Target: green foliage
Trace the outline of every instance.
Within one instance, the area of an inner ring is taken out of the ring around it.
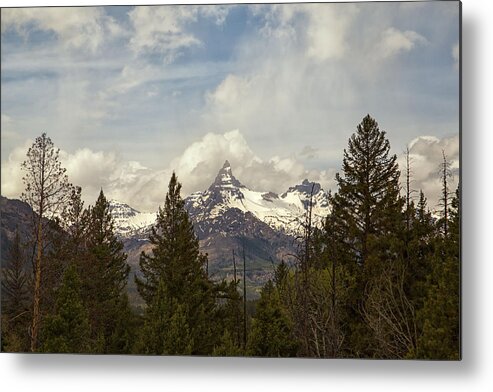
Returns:
[[[80,280],[74,267],[70,265],[64,273],[62,283],[60,287],[57,291],[55,313],[47,317],[45,323],[42,333],[43,337],[43,342],[40,352],[59,353],[85,353],[90,352],[90,327],[87,312],[82,302],[80,295]]]
[[[136,277],[136,281],[139,292],[146,303],[150,303],[161,279],[165,280],[170,291],[180,300],[189,296],[188,288],[203,284],[206,280],[204,268],[205,264],[205,256],[199,253],[198,241],[195,235],[192,224],[184,207],[184,200],[180,197],[181,185],[178,181],[175,174],[173,173],[166,196],[164,208],[159,208],[156,224],[153,228],[149,238],[150,242],[154,247],[150,254],[142,253],[139,263],[143,279]]]
[[[1,293],[2,309],[2,313],[14,317],[26,310],[29,300],[29,294],[28,289],[29,281],[29,277],[24,267],[25,263],[25,254],[21,243],[19,231],[17,230],[13,241],[9,251],[8,260],[6,264],[2,269]]]
[[[348,149],[344,151],[342,170],[342,175],[338,173],[336,179],[339,188],[333,199],[333,205],[338,219],[337,223],[344,232],[344,240],[351,251],[354,261],[365,266],[369,263],[373,248],[377,248],[381,252],[388,253],[388,246],[381,246],[381,240],[383,236],[402,232],[401,222],[398,218],[402,211],[403,201],[400,195],[399,178],[400,174],[395,155],[390,155],[390,144],[384,132],[380,130],[376,121],[367,115],[357,127],[357,132],[349,138]]]
[[[422,333],[419,339],[416,355],[419,358],[456,360],[460,358],[460,264],[459,244],[460,234],[459,187],[451,204],[447,235],[436,239],[435,252],[431,259],[432,267],[432,272],[428,275],[426,296],[423,307],[418,311],[418,317],[422,325]],[[442,227],[445,223],[439,222]]]
[[[166,334],[164,344],[163,354],[168,355],[189,355],[192,353],[193,341],[188,324],[184,305],[175,302],[173,308],[173,312],[169,320],[169,325]]]
[[[206,256],[200,253],[198,242],[194,232],[192,224],[184,207],[184,202],[180,195],[181,186],[173,172],[169,185],[164,207],[159,209],[156,225],[152,229],[150,241],[154,246],[149,254],[142,253],[140,263],[142,278],[136,277],[136,283],[140,294],[150,308],[158,307],[176,308],[178,304],[183,307],[190,336],[190,342],[193,342],[192,354],[210,354],[217,339],[215,335],[215,322],[216,306],[214,285],[210,282],[204,269],[206,262]],[[166,289],[165,300],[156,295],[160,282],[164,282]],[[154,340],[164,340],[164,336],[155,336]],[[151,346],[155,352],[159,351],[153,342]],[[182,322],[181,318],[174,320],[175,324]],[[172,321],[163,319],[158,323]]]
[[[226,329],[222,337],[218,346],[214,348],[212,356],[221,356],[225,357],[232,356],[242,356],[243,352],[242,348],[236,343],[234,337],[230,334],[229,330]]]
[[[18,229],[10,248],[6,265],[2,269],[1,291],[2,311],[2,351],[9,351],[13,352],[28,351],[28,340],[25,332],[28,328],[30,316],[30,297],[29,293],[30,279],[29,275],[25,269],[25,254]]]
[[[110,206],[102,190],[94,206],[83,213],[77,195],[74,195],[71,232],[70,253],[75,259],[82,278],[82,297],[89,312],[89,318],[91,326],[91,337],[96,343],[95,351],[102,353],[126,353],[133,345],[132,341],[134,333],[132,330],[133,318],[126,292],[126,286],[130,268],[126,262],[127,255],[123,251],[123,244],[116,236],[114,232],[114,225],[110,211]]]
[[[281,303],[278,292],[270,280],[262,290],[260,299],[257,304],[256,314],[252,321],[252,327],[247,346],[247,355],[267,357],[286,357],[295,356],[297,349],[296,343],[293,339],[292,330],[292,324],[288,316]]]
[[[141,332],[140,339],[136,347],[136,352],[140,353],[156,355],[191,355],[193,346],[193,340],[187,320],[186,310],[184,305],[180,303],[170,295],[169,290],[164,280],[161,280],[152,302],[147,308],[144,317],[145,321]]]

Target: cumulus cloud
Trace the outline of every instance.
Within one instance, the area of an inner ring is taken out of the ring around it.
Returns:
[[[87,204],[93,204],[101,187],[107,196],[127,203],[136,208],[145,211],[153,211],[163,203],[171,173],[175,171],[183,185],[183,195],[207,189],[226,159],[231,163],[234,174],[243,184],[254,190],[282,192],[306,178],[320,182],[325,189],[333,187],[334,170],[309,170],[293,156],[284,157],[274,156],[266,160],[260,159],[252,150],[239,129],[223,133],[209,133],[190,145],[176,158],[171,161],[167,167],[160,170],[152,170],[135,161],[126,162],[119,156],[113,152],[93,151],[87,148],[79,149],[72,153],[61,150],[60,158],[72,183],[81,186],[83,190],[83,197]],[[6,160],[2,162],[2,195],[13,198],[18,197],[23,189],[21,164],[25,159],[26,153],[33,141],[28,140],[25,144],[14,149]]]
[[[419,190],[422,190],[428,200],[428,207],[433,211],[437,210],[441,194],[440,165],[443,161],[442,151],[446,155],[451,167],[453,176],[449,181],[449,191],[454,192],[457,186],[459,179],[459,136],[455,135],[450,137],[438,138],[434,136],[420,136],[409,143],[411,174],[412,181],[411,188],[416,191],[415,196],[419,195]],[[405,164],[405,156],[403,153],[398,160],[401,171],[401,180],[404,185],[405,181],[404,172]]]
[[[27,36],[37,29],[39,30],[52,31],[56,34],[63,46],[74,49],[86,49],[94,53],[103,43],[105,37],[113,37],[123,34],[123,29],[118,25],[114,19],[105,14],[103,8],[97,7],[58,7],[54,8],[47,7],[43,8],[4,8],[1,15],[2,33],[10,29],[14,29],[22,35]]]
[[[226,159],[230,162],[234,174],[243,184],[254,190],[281,192],[307,178],[311,180],[321,182],[324,187],[330,186],[334,172],[307,170],[302,163],[293,156],[282,157],[276,156],[263,160],[255,154],[239,130],[234,130],[223,134],[215,133],[208,133],[201,140],[194,143],[187,148],[180,157],[171,162],[170,168],[174,169],[179,177],[184,178],[184,188],[185,193],[206,189],[211,183]]]
[[[402,52],[406,52],[412,50],[416,46],[425,44],[428,42],[426,38],[414,31],[406,30],[405,32],[392,27],[385,30],[382,35],[382,39],[379,45],[380,54],[384,57],[389,57]]]

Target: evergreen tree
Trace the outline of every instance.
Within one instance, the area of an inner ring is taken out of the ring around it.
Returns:
[[[43,331],[43,342],[41,346],[41,352],[58,353],[86,353],[90,351],[90,329],[87,312],[82,302],[80,294],[80,281],[76,269],[73,265],[68,267],[63,276],[63,280],[60,287],[57,291],[56,306],[55,314],[47,316]]]
[[[25,269],[25,256],[20,237],[19,230],[17,229],[12,243],[9,250],[8,260],[6,266],[2,268],[2,280],[1,284],[2,290],[2,314],[7,314],[14,317],[27,310],[29,299],[28,284],[29,286],[29,277]]]
[[[427,293],[423,306],[417,313],[422,326],[422,332],[419,340],[416,354],[417,358],[436,359],[451,359],[456,360],[460,358],[460,198],[458,186],[456,194],[450,205],[448,221],[447,236],[438,236],[435,241],[435,251],[431,258],[432,270],[427,279]],[[443,229],[444,225],[443,221],[437,224]]]
[[[190,355],[192,352],[193,342],[187,320],[185,306],[180,304],[175,301],[173,308],[173,312],[169,320],[169,324],[166,333],[166,338],[164,342],[164,347],[163,354],[168,355]]]
[[[348,309],[347,338],[351,351],[349,355],[366,357],[374,355],[372,349],[376,344],[371,328],[364,320],[372,310],[365,304],[363,295],[367,286],[376,283],[382,273],[393,264],[402,260],[404,247],[404,222],[402,210],[405,200],[400,196],[399,173],[396,156],[390,154],[390,145],[385,132],[380,130],[376,120],[367,115],[357,127],[357,131],[349,138],[348,149],[344,151],[342,174],[337,173],[336,178],[339,190],[332,199],[337,248],[339,253],[339,261],[347,265],[355,283],[349,293],[347,311]]]
[[[252,321],[252,327],[247,346],[247,355],[267,357],[286,357],[295,356],[297,351],[297,344],[293,339],[292,324],[285,310],[282,305],[277,291],[270,280],[263,288],[256,309],[256,314]]]
[[[367,115],[357,127],[357,131],[349,140],[348,149],[344,151],[342,170],[343,174],[337,173],[336,178],[339,190],[333,199],[334,209],[338,217],[338,224],[342,226],[346,243],[351,250],[353,260],[364,266],[370,261],[372,253],[376,247],[388,254],[388,250],[378,246],[383,237],[402,232],[402,211],[403,201],[400,196],[399,173],[395,155],[390,155],[390,144],[384,131],[380,130],[376,121]]]
[[[101,191],[95,205],[87,211],[87,228],[85,232],[85,239],[86,253],[78,255],[80,259],[79,267],[84,274],[83,285],[83,297],[89,311],[93,339],[99,341],[101,350],[107,354],[111,348],[119,347],[127,347],[130,342],[124,343],[120,341],[131,332],[122,330],[123,323],[129,316],[130,310],[126,290],[127,281],[130,268],[126,262],[127,255],[123,252],[123,244],[116,236],[114,232],[114,225],[110,211],[110,206],[102,190]],[[115,336],[118,330],[119,336]],[[115,344],[115,340],[120,342]]]
[[[200,254],[198,241],[188,214],[184,207],[184,200],[180,197],[181,186],[174,172],[168,186],[164,207],[159,209],[156,223],[152,230],[149,238],[153,248],[149,254],[142,252],[139,264],[141,269],[142,277],[135,277],[138,291],[149,307],[152,304],[160,281],[164,281],[168,296],[186,309],[186,317],[193,345],[192,354],[208,354],[212,352],[215,342],[215,314],[216,306],[214,285],[208,279],[205,269],[207,255]]]
[[[432,216],[427,207],[427,201],[422,191],[420,191],[419,200],[411,220],[411,225],[408,248],[408,272],[407,285],[410,296],[417,309],[421,308],[426,294],[426,281],[428,276],[431,272],[432,266],[430,259],[434,251],[434,239],[436,235],[436,231]]]
[[[160,280],[157,289],[151,301],[146,308],[144,318],[144,324],[140,332],[138,341],[135,348],[136,353],[156,355],[161,355],[165,349],[166,343],[166,332],[169,327],[169,322],[172,312],[172,301],[170,297],[164,280]]]
[[[230,333],[228,329],[226,329],[223,334],[220,341],[219,346],[215,347],[213,352],[213,356],[221,356],[225,357],[234,356],[243,356],[243,351],[232,335]]]
[[[19,230],[17,229],[12,243],[10,247],[6,265],[2,267],[1,296],[2,304],[1,308],[2,312],[2,351],[20,352],[28,350],[27,331],[29,323],[30,304],[29,285],[30,285],[29,276],[25,269],[25,255],[20,237]]]
[[[181,187],[174,172],[171,178],[166,196],[164,208],[159,208],[156,224],[152,229],[149,239],[154,247],[150,254],[142,253],[140,260],[140,266],[143,278],[136,277],[136,283],[140,294],[147,303],[151,301],[160,279],[164,279],[170,292],[181,301],[188,294],[187,290],[191,284],[197,284],[197,278],[206,282],[205,268],[205,256],[199,252],[198,241],[194,233],[193,226],[184,207],[184,201],[180,195]]]
[[[164,280],[161,280],[151,303],[146,309],[144,318],[145,320],[136,349],[138,353],[157,355],[191,355],[193,347],[193,341],[187,319],[185,306],[172,297]]]

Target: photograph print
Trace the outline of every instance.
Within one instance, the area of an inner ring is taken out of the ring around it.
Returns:
[[[135,355],[443,360],[461,360],[460,273],[461,2],[457,1],[387,2],[54,7],[1,8],[1,352],[8,353],[131,354]]]

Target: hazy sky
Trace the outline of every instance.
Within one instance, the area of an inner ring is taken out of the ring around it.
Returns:
[[[458,66],[459,2],[429,2],[421,3],[303,4],[276,5],[37,8],[2,9],[1,98],[2,195],[16,198],[22,189],[20,165],[32,140],[45,130],[62,152],[62,157],[72,182],[83,187],[85,200],[91,204],[102,186],[110,198],[116,198],[142,210],[152,210],[162,203],[171,170],[176,170],[186,193],[206,189],[225,160],[230,160],[236,177],[253,189],[281,192],[307,177],[322,183],[323,188],[334,188],[334,174],[339,168],[347,141],[363,117],[369,112],[387,133],[394,152],[399,155],[410,144],[413,155],[415,177],[414,188],[423,188],[433,208],[439,187],[436,172],[443,148],[457,169],[459,152],[459,71]]]

